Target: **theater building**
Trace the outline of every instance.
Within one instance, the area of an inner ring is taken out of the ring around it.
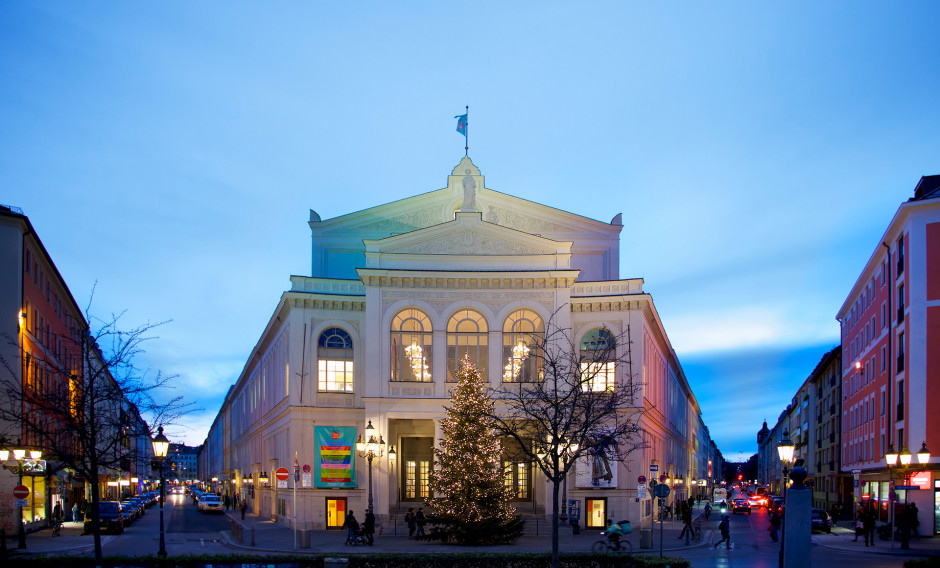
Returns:
[[[312,250],[310,275],[294,275],[223,404],[199,457],[200,479],[218,478],[220,487],[247,499],[252,512],[289,524],[312,529],[340,527],[347,509],[361,516],[371,492],[377,516],[382,523],[429,498],[428,479],[433,467],[432,447],[442,435],[440,426],[458,360],[467,354],[491,384],[539,380],[539,360],[529,356],[525,341],[551,325],[568,330],[575,342],[595,341],[607,331],[618,336],[630,329],[629,363],[610,371],[642,384],[632,404],[641,414],[647,447],[614,467],[610,479],[599,479],[578,463],[566,489],[584,527],[600,527],[608,517],[650,521],[653,501],[637,479],[654,469],[673,486],[673,497],[682,498],[706,484],[713,446],[698,407],[642,278],[620,279],[621,214],[606,223],[488,189],[478,168],[465,156],[449,175],[443,188],[326,220],[310,210]],[[520,512],[537,517],[551,514],[550,487],[535,467],[515,456],[509,447],[503,464]],[[368,425],[384,445],[371,462],[357,455],[355,442]],[[283,467],[292,473],[288,481],[279,481],[275,472]],[[293,466],[298,465],[295,502]]]

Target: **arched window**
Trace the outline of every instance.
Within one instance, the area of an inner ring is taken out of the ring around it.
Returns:
[[[450,319],[447,326],[447,354],[448,358],[447,373],[447,381],[455,383],[460,361],[466,356],[476,367],[481,377],[487,378],[487,359],[488,329],[486,320],[480,313],[470,309],[463,309],[454,314]]]
[[[529,382],[541,379],[541,356],[539,349],[544,339],[544,328],[541,318],[534,311],[527,309],[520,309],[509,315],[503,324],[503,359],[505,363],[503,369],[503,382]]]
[[[585,334],[581,342],[581,379],[582,389],[597,392],[614,389],[616,381],[616,344],[613,336],[608,329],[594,329]]]
[[[418,309],[407,309],[398,313],[393,319],[391,325],[391,381],[412,381],[431,382],[432,329],[430,318]]]
[[[333,327],[325,330],[319,337],[317,354],[318,360],[318,390],[322,392],[353,392],[353,343],[348,333],[340,328]]]

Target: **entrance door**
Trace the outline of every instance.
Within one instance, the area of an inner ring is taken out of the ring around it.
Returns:
[[[588,498],[586,501],[586,528],[590,528],[602,529],[606,528],[607,510],[607,498]]]
[[[326,498],[326,509],[327,513],[326,526],[327,529],[341,529],[345,521],[347,506],[347,498]]]
[[[429,485],[429,476],[431,469],[433,453],[432,448],[432,438],[401,438],[401,445],[402,449],[401,456],[401,502],[424,502],[430,496]]]

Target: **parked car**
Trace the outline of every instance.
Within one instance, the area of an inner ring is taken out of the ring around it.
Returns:
[[[223,512],[223,503],[220,497],[217,495],[209,493],[203,493],[200,498],[198,504],[198,511],[203,512],[214,511]]]
[[[830,516],[826,511],[819,509],[811,509],[811,531],[823,531],[827,533],[831,533],[832,527],[832,520]]]
[[[130,517],[130,521],[136,520],[142,516],[142,512],[139,507],[137,502],[130,499],[128,499],[121,502],[122,511],[128,516]]]
[[[751,514],[751,508],[749,503],[747,499],[734,499],[732,505],[732,513],[736,514],[739,512],[745,513],[749,515]]]
[[[124,519],[121,510],[121,506],[119,502],[115,501],[104,501],[96,504],[92,502],[86,506],[83,527],[83,534],[92,534],[92,520],[96,507],[98,511],[100,525],[103,532],[113,532],[116,534],[122,534],[124,530]]]

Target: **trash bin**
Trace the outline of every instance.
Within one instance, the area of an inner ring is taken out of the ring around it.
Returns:
[[[653,547],[652,536],[652,528],[641,528],[640,535],[640,549],[650,549]]]
[[[306,529],[302,529],[298,531],[299,533],[299,548],[310,548],[310,530]]]
[[[348,563],[348,559],[344,558],[324,558],[324,568],[347,568]]]

